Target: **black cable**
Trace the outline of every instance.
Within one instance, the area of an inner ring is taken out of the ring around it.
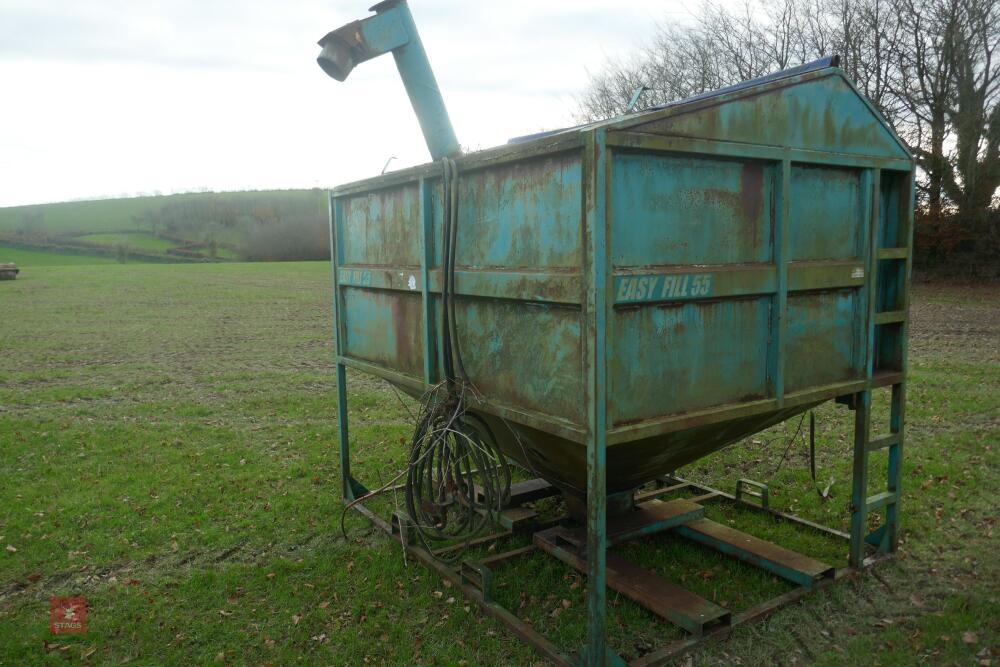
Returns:
[[[822,491],[817,483],[816,462],[816,452],[815,441],[816,423],[814,411],[809,412],[810,423],[809,421],[809,444],[810,466],[810,473],[815,490],[822,501],[826,501],[829,497],[829,485]],[[831,485],[833,481],[831,477]]]
[[[801,431],[805,418],[805,414],[803,412],[795,432],[789,440],[783,453],[782,456],[770,477],[773,479],[775,475],[779,472],[791,448]]]
[[[431,552],[435,545],[466,543],[496,523],[498,514],[509,498],[511,474],[507,459],[501,453],[494,433],[482,418],[466,410],[466,392],[472,388],[459,351],[454,305],[457,234],[457,168],[453,160],[445,158],[443,162],[442,197],[442,254],[443,264],[441,329],[445,382],[428,392],[411,442],[405,490],[406,509],[422,544]],[[464,549],[448,551],[448,559],[459,559]],[[456,362],[462,378],[456,376]]]
[[[452,222],[452,199],[451,195],[452,183],[452,176],[448,159],[444,157],[443,162],[442,195],[442,243],[444,278],[442,282],[442,316],[443,332],[442,341],[443,361],[445,376],[450,385],[454,380],[454,372],[451,349],[451,279],[451,247],[450,238]]]

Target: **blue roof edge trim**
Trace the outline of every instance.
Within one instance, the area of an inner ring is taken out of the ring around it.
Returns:
[[[788,77],[794,76],[829,67],[838,67],[840,58],[837,54],[757,78],[744,81],[736,84],[667,103],[646,108],[642,111],[655,111],[735,92],[748,88]]]

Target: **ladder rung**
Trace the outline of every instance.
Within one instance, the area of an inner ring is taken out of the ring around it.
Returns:
[[[906,247],[899,247],[895,248],[884,248],[878,249],[878,259],[905,259],[909,253],[909,249]]]
[[[873,439],[868,442],[867,449],[868,452],[876,451],[890,446],[899,444],[900,440],[900,435],[897,433],[892,434]]]
[[[875,318],[875,324],[881,324],[896,323],[906,321],[906,311],[887,311],[885,312],[876,313]]]
[[[896,492],[886,491],[867,498],[866,503],[866,507],[869,512],[891,504],[896,504],[897,494]]]

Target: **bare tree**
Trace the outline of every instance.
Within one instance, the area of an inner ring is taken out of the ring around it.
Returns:
[[[634,90],[643,85],[652,89],[645,99],[647,105],[659,104],[750,79],[834,53],[842,55],[842,67],[911,148],[921,170],[920,191],[931,213],[940,213],[944,205],[954,206],[963,219],[994,206],[1000,173],[1000,0],[780,0],[748,0],[735,11],[707,1],[687,25],[659,25],[648,46],[630,61],[612,63],[591,77],[591,84],[579,99],[578,114],[581,120],[605,118],[623,113]]]
[[[952,56],[953,101],[947,112],[955,133],[954,169],[947,172],[943,184],[946,194],[955,203],[964,218],[990,207],[1000,182],[1000,91],[1000,4],[990,1],[962,0],[959,6]]]
[[[906,138],[926,177],[921,184],[930,211],[935,217],[941,213],[944,180],[951,167],[945,152],[945,142],[949,133],[947,110],[953,95],[953,50],[956,28],[958,3],[954,0],[933,0],[929,2],[909,0],[899,0],[900,21],[906,35],[897,56],[900,74],[900,85],[898,91],[908,119]]]

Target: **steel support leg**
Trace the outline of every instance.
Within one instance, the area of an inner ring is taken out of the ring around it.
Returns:
[[[849,558],[849,566],[861,569],[864,559],[867,522],[868,456],[868,445],[870,434],[871,392],[866,390],[855,394],[855,424],[851,508],[851,520]]]
[[[355,499],[352,479],[350,471],[350,458],[346,374],[346,367],[340,363],[336,363],[336,372],[340,460],[343,496],[345,501],[350,501]]]
[[[606,663],[606,554],[607,542],[606,519],[606,474],[604,433],[600,432],[589,437],[587,441],[588,488],[587,503],[587,582],[588,586],[587,605],[587,640],[585,661],[588,666],[603,667]]]

